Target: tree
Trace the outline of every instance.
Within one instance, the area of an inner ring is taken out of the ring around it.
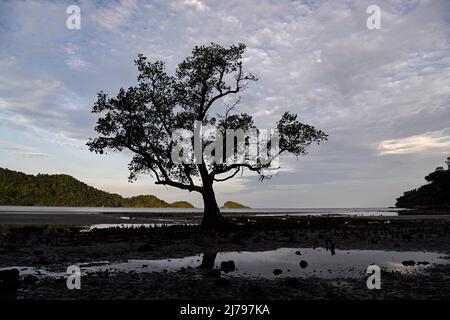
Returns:
[[[243,43],[226,48],[213,43],[207,46],[197,46],[193,49],[192,54],[181,62],[173,75],[168,75],[163,61],[150,62],[141,53],[135,61],[139,72],[138,84],[125,90],[121,88],[116,97],[110,97],[102,91],[98,94],[98,98],[91,111],[98,115],[96,130],[99,136],[86,143],[91,151],[102,154],[108,150],[122,151],[128,149],[133,155],[129,166],[131,182],[141,174],[150,174],[156,179],[154,183],[200,193],[204,202],[204,213],[202,225],[212,227],[220,225],[225,221],[217,204],[213,186],[214,182],[224,182],[234,177],[242,170],[247,169],[260,175],[261,180],[270,177],[265,170],[271,165],[270,161],[258,161],[251,163],[244,161],[229,164],[226,160],[229,155],[224,153],[220,157],[224,161],[211,161],[204,152],[211,140],[201,140],[200,162],[179,163],[172,160],[172,152],[175,145],[173,137],[180,128],[194,133],[191,139],[194,144],[199,138],[199,133],[193,129],[197,123],[215,128],[224,134],[224,149],[227,144],[225,137],[229,129],[257,130],[250,115],[236,112],[236,106],[240,99],[240,93],[247,88],[249,83],[258,79],[253,74],[244,72],[242,57],[246,47]],[[327,134],[297,120],[297,115],[286,112],[277,124],[279,135],[279,147],[277,155],[286,152],[297,156],[306,155],[306,148],[314,142],[319,143],[327,138]],[[223,112],[214,117],[210,109],[223,102]],[[220,155],[218,147],[209,154],[214,157]],[[240,144],[249,142],[247,138]]]

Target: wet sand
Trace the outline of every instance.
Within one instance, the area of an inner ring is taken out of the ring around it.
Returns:
[[[341,250],[362,249],[396,251],[429,251],[442,253],[444,257],[450,254],[450,216],[347,217],[263,217],[233,216],[234,226],[222,231],[207,231],[198,226],[176,226],[159,228],[117,229],[94,230],[90,232],[80,232],[79,224],[130,222],[110,215],[69,215],[52,220],[56,215],[39,215],[31,226],[13,225],[4,225],[11,217],[2,213],[0,233],[0,268],[9,268],[14,266],[39,267],[63,273],[69,264],[104,261],[117,262],[133,259],[165,259],[228,251],[261,251],[282,248],[320,248],[331,247]],[[19,288],[9,297],[23,299],[255,299],[450,299],[450,266],[446,264],[432,265],[420,273],[382,272],[382,290],[367,290],[365,277],[323,279],[319,277],[297,278],[252,279],[227,277],[224,272],[216,272],[208,268],[185,268],[175,272],[102,272],[82,276],[82,290],[67,290],[65,277],[60,279],[44,278],[32,283],[27,283],[21,278]],[[47,220],[55,223],[68,222],[66,226],[45,226]],[[135,223],[146,223],[148,219],[139,218],[130,220]]]

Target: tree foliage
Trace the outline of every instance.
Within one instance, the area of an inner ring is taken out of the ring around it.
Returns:
[[[89,150],[103,154],[107,149],[121,151],[126,148],[134,152],[129,166],[131,179],[135,179],[138,174],[151,174],[157,179],[156,183],[193,191],[202,191],[202,186],[194,183],[193,177],[200,177],[203,185],[212,183],[216,175],[223,174],[235,169],[245,168],[262,174],[263,164],[250,165],[243,163],[229,165],[212,162],[205,164],[175,164],[171,159],[173,144],[171,136],[175,129],[192,130],[195,121],[201,121],[203,125],[214,125],[218,130],[235,129],[246,129],[254,127],[252,116],[244,113],[231,114],[234,108],[222,107],[223,111],[213,117],[211,110],[215,102],[219,103],[224,97],[238,96],[236,102],[240,99],[239,93],[246,89],[249,83],[257,80],[256,76],[244,71],[242,61],[245,45],[241,44],[225,48],[216,44],[205,46],[198,46],[193,49],[192,55],[180,63],[174,75],[167,75],[164,61],[150,62],[141,54],[135,62],[139,72],[137,85],[126,90],[122,88],[114,98],[101,91],[91,111],[99,116],[95,130],[100,134],[97,138],[88,141]],[[277,124],[281,134],[281,152],[288,152],[298,155],[305,155],[308,145],[326,140],[327,136],[324,132],[297,121],[297,115],[286,112]]]
[[[445,171],[436,171],[426,176],[425,178],[428,183],[416,189],[405,192],[401,197],[397,198],[396,206],[402,208],[428,207],[433,208],[450,208],[450,169]]]

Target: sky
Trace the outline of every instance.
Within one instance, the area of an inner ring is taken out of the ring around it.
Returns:
[[[296,112],[301,120],[327,132],[330,139],[322,145],[311,147],[308,157],[281,156],[282,170],[271,179],[260,183],[254,175],[246,174],[216,185],[217,201],[235,200],[256,207],[377,207],[394,206],[396,198],[405,191],[423,185],[425,175],[443,164],[450,153],[450,0],[341,1],[251,0],[241,1],[202,0],[42,1],[0,0],[0,166],[28,173],[65,173],[98,188],[123,195],[153,194],[167,201],[186,200],[197,206],[203,205],[200,195],[168,187],[154,185],[154,179],[142,175],[136,183],[127,182],[129,153],[110,153],[101,156],[90,152],[84,144],[95,135],[95,117],[90,111],[100,89],[113,95],[121,88],[136,84],[137,70],[133,62],[140,52],[153,61],[165,60],[169,72],[173,72],[180,61],[191,53],[193,46],[214,42],[226,46],[243,42],[248,47],[244,57],[244,68],[260,78],[244,92],[238,111],[252,114],[258,127],[271,129],[284,111]],[[81,9],[81,29],[68,29],[66,8],[74,3]],[[366,26],[368,5],[377,5],[381,11],[381,29],[370,29]]]

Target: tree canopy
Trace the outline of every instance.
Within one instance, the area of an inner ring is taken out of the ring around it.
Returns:
[[[450,170],[446,170],[442,171],[436,171],[429,174],[424,178],[428,183],[416,189],[404,192],[404,193],[401,197],[397,198],[396,207],[405,208],[415,208],[419,207],[438,208],[450,208]]]
[[[224,134],[221,146],[225,147],[227,143],[225,136],[227,130],[246,130],[253,129],[258,132],[251,115],[237,112],[236,107],[240,100],[240,95],[248,86],[250,82],[257,81],[257,77],[251,73],[244,70],[242,56],[246,48],[244,44],[233,45],[227,48],[213,44],[194,47],[192,54],[180,63],[173,75],[168,75],[164,62],[160,61],[151,62],[140,53],[135,61],[139,73],[138,84],[127,89],[121,88],[116,96],[112,97],[101,91],[91,111],[98,116],[96,129],[98,136],[87,143],[91,151],[103,153],[109,150],[122,151],[126,149],[132,152],[132,158],[129,164],[130,180],[136,179],[138,175],[149,174],[155,178],[155,183],[201,193],[204,199],[205,209],[204,224],[217,224],[223,220],[216,202],[212,183],[226,181],[236,176],[238,172],[245,169],[258,173],[261,178],[271,177],[264,169],[271,167],[271,161],[245,161],[229,163],[229,154],[224,153],[220,157],[222,161],[216,161],[220,150],[215,147],[209,158],[205,151],[212,142],[207,139],[202,140],[194,128],[197,121],[204,126],[209,126]],[[279,133],[279,145],[278,154],[291,153],[297,156],[306,155],[308,146],[326,140],[327,134],[297,120],[297,115],[286,112],[275,126]],[[181,129],[193,132],[191,139],[193,144],[201,143],[200,154],[192,155],[201,161],[182,163],[172,160],[172,153],[176,143],[177,133]],[[212,109],[216,104],[222,108],[213,114]],[[247,144],[248,139],[240,143]]]

